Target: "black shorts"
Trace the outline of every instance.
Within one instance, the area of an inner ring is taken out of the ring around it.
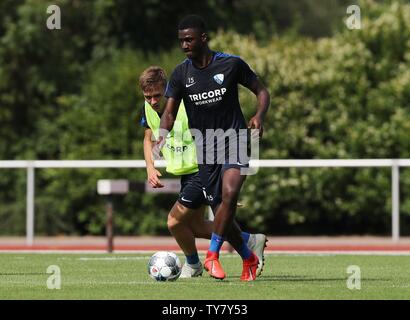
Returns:
[[[206,204],[205,192],[198,172],[193,174],[181,175],[181,188],[180,193],[178,198],[178,202],[188,208],[192,209],[196,209]]]
[[[205,188],[207,204],[211,206],[214,210],[222,201],[222,184],[224,172],[232,167],[240,170],[242,174],[246,174],[249,167],[249,159],[248,155],[250,150],[250,140],[249,138],[245,141],[241,141],[238,138],[236,146],[230,147],[229,142],[222,146],[223,149],[218,152],[211,153],[206,159],[209,162],[204,164],[199,164],[199,176],[200,174],[202,184]],[[214,149],[215,151],[218,147],[214,145]]]
[[[214,208],[222,202],[222,180],[224,173],[227,169],[234,168],[239,169],[248,168],[250,164],[216,164],[210,165],[205,164],[203,165],[199,165],[199,173],[204,190],[207,204]]]

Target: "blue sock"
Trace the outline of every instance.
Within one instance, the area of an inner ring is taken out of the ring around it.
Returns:
[[[245,232],[242,232],[242,236],[244,243],[245,243],[247,244],[249,240],[250,236],[250,234]]]
[[[248,247],[245,241],[242,246],[238,251],[237,249],[238,254],[243,258],[241,259],[247,259],[251,257],[252,253],[252,252]]]
[[[223,237],[218,235],[214,233],[212,233],[211,242],[210,244],[209,251],[218,253],[219,255],[219,252],[223,244],[224,240],[224,238]]]
[[[198,263],[199,261],[198,253],[197,252],[191,255],[186,255],[186,262],[189,264],[193,265]]]

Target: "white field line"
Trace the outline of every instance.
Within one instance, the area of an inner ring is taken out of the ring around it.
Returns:
[[[77,260],[84,261],[108,261],[127,260],[146,260],[150,259],[151,256],[140,256],[136,257],[82,257],[77,259]]]
[[[92,282],[89,284],[98,285],[149,285],[160,286],[164,284],[165,283],[172,283],[173,286],[177,285],[180,286],[186,286],[190,284],[192,280],[185,281],[181,281],[181,279],[178,279],[178,281],[164,281],[166,282],[160,281],[151,280],[145,281],[129,281],[131,282],[123,281],[124,282],[119,281],[107,282],[108,281],[102,282]],[[221,282],[223,281],[219,282],[215,282],[215,285],[232,286],[247,286],[245,287],[253,286],[253,284],[247,283]]]

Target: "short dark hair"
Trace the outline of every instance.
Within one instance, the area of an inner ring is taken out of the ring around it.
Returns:
[[[178,30],[184,30],[190,28],[198,29],[201,32],[207,32],[207,27],[205,22],[203,18],[198,15],[190,14],[192,15],[188,15],[181,19],[178,26]]]

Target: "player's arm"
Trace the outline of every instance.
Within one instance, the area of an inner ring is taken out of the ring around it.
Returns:
[[[178,111],[180,103],[182,99],[182,89],[183,87],[180,80],[181,76],[178,66],[173,72],[167,85],[165,93],[166,101],[164,111],[161,117],[158,140],[155,149],[155,155],[161,148],[165,142],[166,137],[173,127]]]
[[[181,101],[182,100],[171,97],[169,97],[166,102],[165,108],[160,122],[159,136],[156,147],[161,148],[165,142],[165,139],[167,135],[171,130],[173,127],[179,107]]]
[[[155,168],[154,164],[154,160],[152,154],[152,150],[154,146],[154,142],[152,138],[152,131],[150,128],[146,128],[144,132],[143,148],[144,150],[144,158],[146,163],[147,175],[147,179],[150,184],[153,188],[159,188],[163,187],[159,179],[161,175],[161,173]]]
[[[160,124],[160,128],[164,130],[170,131],[172,128],[174,124],[179,107],[181,100],[179,99],[173,98],[171,97],[167,99],[166,104],[163,115],[162,115]]]
[[[265,116],[270,104],[270,97],[269,93],[266,88],[265,88],[257,77],[256,77],[249,83],[250,84],[246,87],[254,93],[257,98],[257,109],[256,114],[252,117],[248,123],[248,128],[255,129],[259,129],[259,135],[262,136],[263,132],[263,124]]]

